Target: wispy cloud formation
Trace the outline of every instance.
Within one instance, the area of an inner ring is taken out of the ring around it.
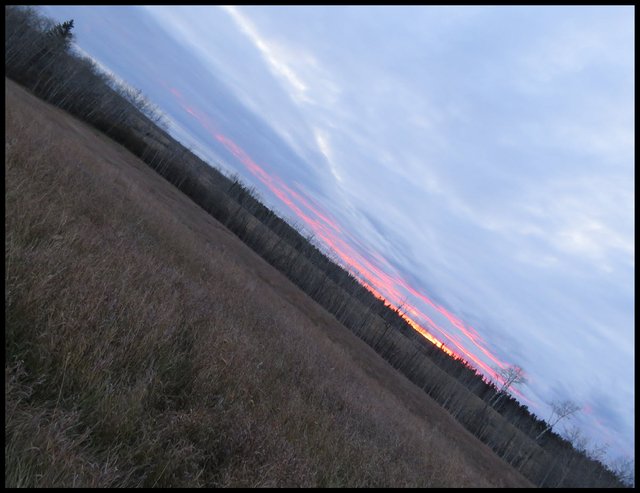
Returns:
[[[223,8],[232,18],[243,33],[247,35],[263,56],[274,74],[284,80],[296,99],[302,101],[308,100],[305,95],[308,88],[285,60],[285,56],[282,49],[268,42],[261,37],[249,19],[242,15],[236,7],[226,6],[221,8]]]

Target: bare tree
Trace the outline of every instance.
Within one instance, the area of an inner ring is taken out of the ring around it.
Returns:
[[[563,435],[568,441],[572,443],[573,447],[580,452],[586,453],[588,445],[589,439],[582,433],[581,429],[576,426],[572,426],[572,427],[568,429],[566,427]]]
[[[594,444],[593,448],[587,451],[588,457],[595,461],[603,462],[603,461],[609,447],[608,443],[603,444]]]
[[[563,437],[572,444],[573,448],[569,450],[564,450],[561,454],[563,462],[561,476],[556,486],[560,487],[564,486],[568,476],[569,476],[577,461],[579,461],[581,456],[576,451],[585,453],[587,449],[588,439],[577,426],[573,426],[568,429],[564,429]]]
[[[587,456],[593,461],[598,462],[601,466],[605,463],[605,459],[609,448],[609,443],[599,444],[594,444],[593,448],[587,451]],[[595,485],[599,484],[602,477],[605,471],[605,467],[599,467],[593,469],[589,475],[588,484],[596,486]]]
[[[535,440],[539,439],[556,424],[562,419],[571,415],[578,411],[580,408],[580,406],[574,402],[570,400],[566,400],[562,401],[554,401],[552,404],[552,414],[550,420],[550,422],[544,430],[536,436]]]
[[[526,378],[524,374],[524,370],[518,365],[511,365],[505,368],[494,367],[495,371],[501,378],[503,382],[497,393],[489,400],[488,404],[494,406],[508,394],[508,390],[512,385],[525,382]]]
[[[634,459],[626,456],[620,456],[612,461],[611,465],[611,469],[618,479],[621,482],[627,486],[633,487],[635,482]]]

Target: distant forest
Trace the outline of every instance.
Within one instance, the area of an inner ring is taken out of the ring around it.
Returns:
[[[227,177],[212,163],[205,162],[171,136],[155,106],[139,91],[119,83],[99,69],[93,61],[73,49],[73,20],[57,23],[41,15],[33,8],[7,6],[5,12],[5,74],[39,97],[89,124],[126,148],[220,222],[263,258],[281,272],[416,385],[422,389],[500,457],[536,485],[542,487],[623,487],[633,484],[628,464],[605,465],[603,448],[588,449],[585,440],[577,430],[563,438],[548,423],[539,419],[511,395],[508,386],[497,387],[465,361],[448,355],[419,334],[405,321],[399,309],[376,297],[353,275],[315,245],[312,239],[260,202],[255,191],[235,177]]]

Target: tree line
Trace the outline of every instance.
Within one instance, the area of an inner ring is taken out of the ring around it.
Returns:
[[[522,369],[514,366],[500,369],[502,382],[498,385],[487,379],[464,360],[449,356],[420,335],[407,323],[399,309],[376,297],[330,255],[322,251],[310,237],[263,204],[255,192],[236,177],[228,177],[170,136],[158,110],[140,91],[118,82],[103,72],[92,60],[73,50],[73,20],[57,23],[42,16],[34,8],[7,6],[5,10],[5,74],[43,99],[88,123],[128,149],[207,212],[217,219],[268,262],[283,273],[345,326],[373,348],[394,367],[422,389],[498,455],[538,486],[628,486],[632,482],[629,461],[621,459],[612,466],[604,466],[601,449],[588,449],[582,436],[573,431],[562,436],[554,431],[554,425],[577,411],[574,403],[553,403],[554,414],[547,422],[538,418],[511,395],[510,388],[523,380]]]

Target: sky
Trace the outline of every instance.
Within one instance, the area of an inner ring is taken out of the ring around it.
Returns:
[[[489,376],[509,365],[520,365],[528,381],[513,388],[516,397],[542,419],[550,419],[552,402],[570,398],[582,407],[576,415],[553,428],[561,434],[566,426],[579,426],[592,445],[609,444],[609,458],[634,455],[634,30],[634,7],[111,7],[55,6],[40,9],[55,20],[75,19],[76,46],[104,69],[142,91],[164,114],[172,134],[204,159],[256,189],[264,202],[304,231],[378,295],[405,309],[407,320],[424,335]]]

